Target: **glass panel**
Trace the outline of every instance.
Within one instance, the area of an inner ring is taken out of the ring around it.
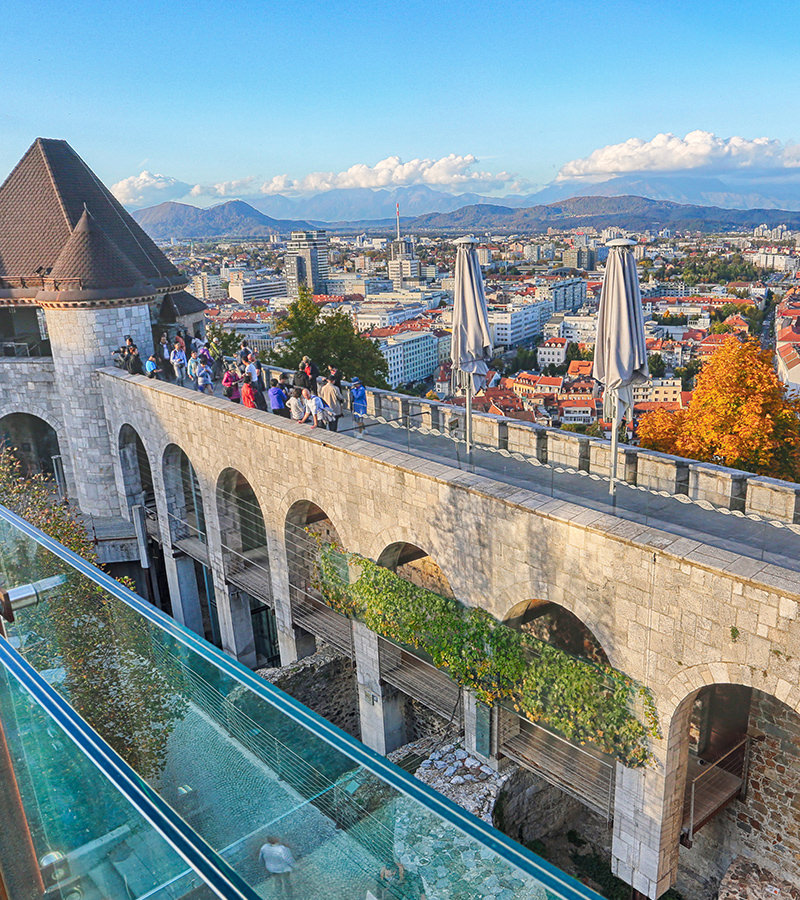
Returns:
[[[418,898],[423,889],[429,898],[541,897],[545,885],[558,896],[595,896],[364,748],[152,609],[110,593],[4,522],[0,531],[0,567],[11,585],[60,574],[65,578],[37,591],[38,603],[18,610],[9,632],[23,655],[81,715],[222,858],[264,897],[276,897],[289,887],[296,897],[365,897],[368,892],[389,898]],[[290,856],[294,861],[290,875],[269,874]]]
[[[102,900],[106,898],[153,898],[173,900],[184,897],[210,898],[214,896],[185,862],[82,753],[59,726],[39,707],[15,680],[0,667],[0,822],[0,876],[10,898],[21,900],[46,897],[61,900]],[[58,681],[62,675],[57,668],[48,673],[49,680]]]

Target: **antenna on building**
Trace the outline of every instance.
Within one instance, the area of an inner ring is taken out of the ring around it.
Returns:
[[[397,240],[399,241],[401,237],[400,226],[400,222],[399,201],[396,204],[396,211],[397,233]]]

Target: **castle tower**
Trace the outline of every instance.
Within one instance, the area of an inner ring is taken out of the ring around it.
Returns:
[[[96,369],[112,364],[112,353],[130,335],[145,360],[153,348],[151,309],[160,309],[166,294],[183,290],[186,280],[64,140],[37,139],[0,188],[0,306],[16,310],[33,307],[43,311],[52,359],[27,363],[37,378],[37,402],[43,418],[55,427],[69,485],[73,488],[82,511],[93,516],[119,516],[120,509],[111,460],[116,447],[110,447]]]

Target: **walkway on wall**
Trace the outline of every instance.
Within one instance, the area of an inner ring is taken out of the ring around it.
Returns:
[[[471,466],[466,459],[464,445],[443,437],[369,421],[362,434],[354,426],[348,414],[340,420],[339,432],[375,444],[410,453],[414,455],[569,502],[749,558],[800,572],[800,537],[790,529],[778,527],[763,521],[707,509],[671,496],[664,497],[620,483],[614,501],[609,497],[607,481],[594,479],[585,474],[561,473],[548,466],[538,465],[482,449],[475,449]]]

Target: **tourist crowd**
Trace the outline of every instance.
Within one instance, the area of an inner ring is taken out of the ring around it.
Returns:
[[[221,382],[223,396],[246,407],[258,409],[299,422],[336,432],[346,404],[342,388],[342,377],[336,365],[329,365],[324,376],[313,361],[304,356],[291,382],[287,374],[280,374],[278,378],[269,378],[257,356],[243,340],[235,358],[224,357],[213,345],[179,332],[171,346],[166,334],[162,336],[154,353],[143,363],[136,344],[128,337],[124,346],[115,351],[118,365],[131,373],[164,380],[213,395],[215,380]],[[366,390],[357,377],[350,381],[350,404],[356,426],[362,431],[366,414]]]

